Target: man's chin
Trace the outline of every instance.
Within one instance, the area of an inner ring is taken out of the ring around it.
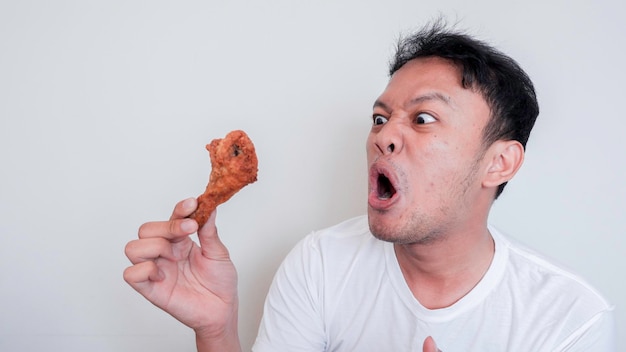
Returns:
[[[370,231],[374,237],[380,240],[388,242],[393,242],[394,244],[398,240],[396,234],[395,236],[396,231],[389,225],[385,224],[384,221],[375,215],[369,214],[368,219],[369,227]]]
[[[384,216],[384,214],[372,214],[370,210],[368,214],[368,222],[370,231],[373,236],[379,240],[401,245],[410,244],[431,244],[443,238],[435,231],[428,231],[418,226],[407,226],[408,224],[399,222],[396,217],[393,219],[389,216]]]

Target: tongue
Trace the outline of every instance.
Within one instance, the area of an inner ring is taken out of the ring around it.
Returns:
[[[381,199],[388,199],[392,197],[395,193],[395,190],[388,178],[383,175],[379,175],[378,180],[378,198]]]

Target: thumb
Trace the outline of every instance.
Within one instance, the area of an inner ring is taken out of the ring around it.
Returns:
[[[424,341],[423,348],[423,352],[440,352],[442,351],[438,349],[436,344],[434,340],[431,336],[428,336]]]
[[[205,225],[198,230],[198,237],[203,257],[214,260],[229,260],[229,252],[219,238],[215,222],[216,216],[216,210],[214,210],[209,217]]]

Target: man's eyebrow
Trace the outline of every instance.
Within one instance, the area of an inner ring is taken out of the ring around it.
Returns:
[[[455,105],[449,96],[447,96],[439,92],[432,92],[416,97],[410,100],[409,104],[412,105],[418,104],[427,101],[434,101],[432,100],[440,101],[444,103],[454,109]],[[382,101],[378,98],[373,105],[374,108],[379,107],[385,110],[389,110],[388,106]]]
[[[420,103],[424,101],[437,100],[442,102],[448,105],[453,106],[452,101],[450,97],[443,94],[439,92],[432,92],[415,98],[410,101],[411,104],[415,104]]]
[[[389,111],[388,106],[379,99],[377,99],[374,103],[373,108],[379,107],[383,109],[384,110]]]

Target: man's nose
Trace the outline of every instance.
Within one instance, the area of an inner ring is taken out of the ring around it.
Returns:
[[[403,146],[404,134],[404,130],[402,124],[389,121],[382,128],[378,133],[376,139],[376,143],[377,147],[381,153],[385,155],[390,154],[396,154],[400,152]]]

